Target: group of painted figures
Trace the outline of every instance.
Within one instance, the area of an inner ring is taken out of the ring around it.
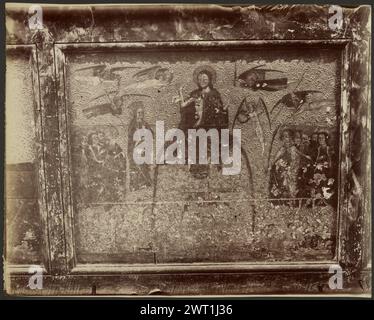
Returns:
[[[144,119],[144,107],[142,102],[136,102],[133,104],[134,110],[134,114],[128,129],[128,151],[126,152],[113,140],[108,137],[103,131],[94,131],[88,134],[88,136],[83,135],[80,147],[80,164],[79,166],[82,188],[86,189],[84,202],[90,203],[103,201],[107,202],[114,201],[123,198],[126,192],[126,178],[130,179],[129,187],[131,191],[141,189],[152,185],[152,181],[149,166],[145,165],[138,165],[134,163],[133,158],[128,156],[134,149],[136,144],[133,140],[133,136],[135,131],[142,128],[151,129]],[[126,175],[129,171],[129,177]]]
[[[107,137],[103,131],[94,131],[82,137],[79,153],[80,155],[79,173],[80,181],[80,193],[84,203],[92,203],[100,201],[114,201],[118,199],[117,193],[124,192],[126,175],[126,164],[125,155],[120,146]]]
[[[322,130],[314,132],[310,135],[300,130],[285,129],[281,133],[280,137],[282,145],[274,160],[270,174],[269,192],[273,204],[299,205],[303,204],[314,205],[321,205],[332,204],[335,200],[334,189],[336,185],[335,176],[336,176],[335,155],[332,148],[328,145],[329,137],[328,132]]]

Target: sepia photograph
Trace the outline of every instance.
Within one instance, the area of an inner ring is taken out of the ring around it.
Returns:
[[[325,5],[103,4],[68,5],[56,4],[6,3],[5,8],[5,60],[4,237],[4,293],[9,296],[28,296],[235,297],[282,296],[371,298],[371,51],[371,5]],[[221,309],[205,309],[205,315],[231,315],[226,302]],[[145,305],[139,314],[161,314],[151,305]]]

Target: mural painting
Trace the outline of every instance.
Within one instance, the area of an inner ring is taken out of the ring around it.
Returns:
[[[120,53],[116,56],[104,54],[69,55],[68,84],[72,168],[78,259],[82,262],[105,261],[139,263],[253,261],[318,261],[332,259],[335,254],[337,205],[339,145],[339,100],[340,84],[338,74],[339,57],[334,52],[322,51],[317,54],[300,50],[297,54],[279,50],[272,52],[189,52],[188,58],[181,52],[164,52]],[[229,176],[222,175],[222,164],[187,164],[183,165],[153,164],[136,165],[132,155],[140,142],[133,139],[135,131],[142,128],[149,129],[154,133],[156,121],[164,121],[166,128],[178,128],[186,133],[190,129],[241,129],[241,171],[239,175]]]

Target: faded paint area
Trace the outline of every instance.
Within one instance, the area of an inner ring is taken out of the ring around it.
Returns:
[[[6,136],[6,164],[29,163],[34,162],[36,153],[35,138],[35,128],[34,119],[33,100],[32,83],[29,57],[27,55],[23,56],[11,54],[7,56],[6,67],[6,103],[5,124],[7,133]]]
[[[6,104],[5,108],[6,128],[6,143],[5,147],[6,169],[6,185],[5,189],[6,199],[6,226],[7,230],[6,247],[7,261],[11,263],[42,263],[41,251],[43,241],[41,235],[41,228],[38,203],[38,194],[35,131],[33,96],[29,54],[8,54],[6,64]]]

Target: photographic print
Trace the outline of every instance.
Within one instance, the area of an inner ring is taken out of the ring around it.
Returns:
[[[371,254],[370,63],[371,11],[369,6],[285,5],[260,6],[206,5],[95,5],[83,6],[6,4],[6,54],[5,263],[6,293],[12,295],[114,295],[215,296],[290,295],[371,296]]]

